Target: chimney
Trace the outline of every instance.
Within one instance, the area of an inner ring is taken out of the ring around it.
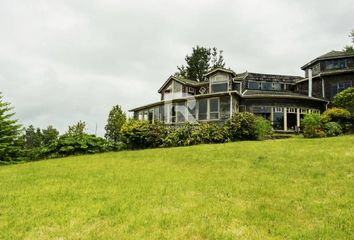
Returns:
[[[312,97],[312,69],[308,69],[308,96],[311,97]]]

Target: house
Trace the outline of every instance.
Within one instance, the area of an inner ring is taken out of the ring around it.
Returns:
[[[212,70],[207,73],[203,81],[195,81],[171,75],[164,83],[158,91],[161,96],[160,101],[132,109],[135,119],[147,120],[151,122],[159,121],[169,124],[211,122],[222,123],[230,119],[233,113],[247,111],[264,117],[270,120],[274,129],[280,131],[295,131],[300,127],[301,119],[307,113],[319,113],[324,111],[330,102],[337,93],[349,87],[354,86],[354,54],[337,51],[332,51],[305,64],[301,69],[305,71],[304,77],[298,76],[265,74],[248,72],[236,73],[230,69],[218,68]]]

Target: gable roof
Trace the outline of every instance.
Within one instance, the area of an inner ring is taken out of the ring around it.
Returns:
[[[234,75],[232,76],[236,76],[236,73],[230,69],[220,68],[215,68],[209,71],[204,75],[205,77],[210,75],[218,71],[224,72]]]
[[[321,60],[334,59],[335,59],[354,56],[354,54],[352,53],[348,53],[344,51],[339,51],[333,50],[329,52],[320,56],[314,59],[303,66],[300,68],[303,70],[308,67]]]
[[[184,85],[191,86],[198,86],[206,84],[208,82],[199,82],[192,80],[181,77],[175,76],[170,76],[164,83],[160,88],[158,91],[160,94],[164,88],[173,80],[178,82]]]

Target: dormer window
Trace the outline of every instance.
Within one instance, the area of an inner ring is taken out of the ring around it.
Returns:
[[[220,92],[224,92],[228,91],[229,87],[229,80],[228,75],[222,74],[218,74],[210,78],[210,92],[213,93]]]

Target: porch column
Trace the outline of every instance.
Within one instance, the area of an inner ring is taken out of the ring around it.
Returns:
[[[231,119],[233,112],[232,113],[233,107],[232,102],[233,98],[232,100],[232,96],[230,93],[230,119]]]
[[[285,131],[289,130],[287,128],[287,107],[285,107],[283,108],[283,112],[284,126],[284,131]]]
[[[274,124],[274,109],[275,108],[271,107],[270,119],[272,127]]]
[[[296,112],[297,120],[297,127],[300,127],[300,108],[297,108]]]

